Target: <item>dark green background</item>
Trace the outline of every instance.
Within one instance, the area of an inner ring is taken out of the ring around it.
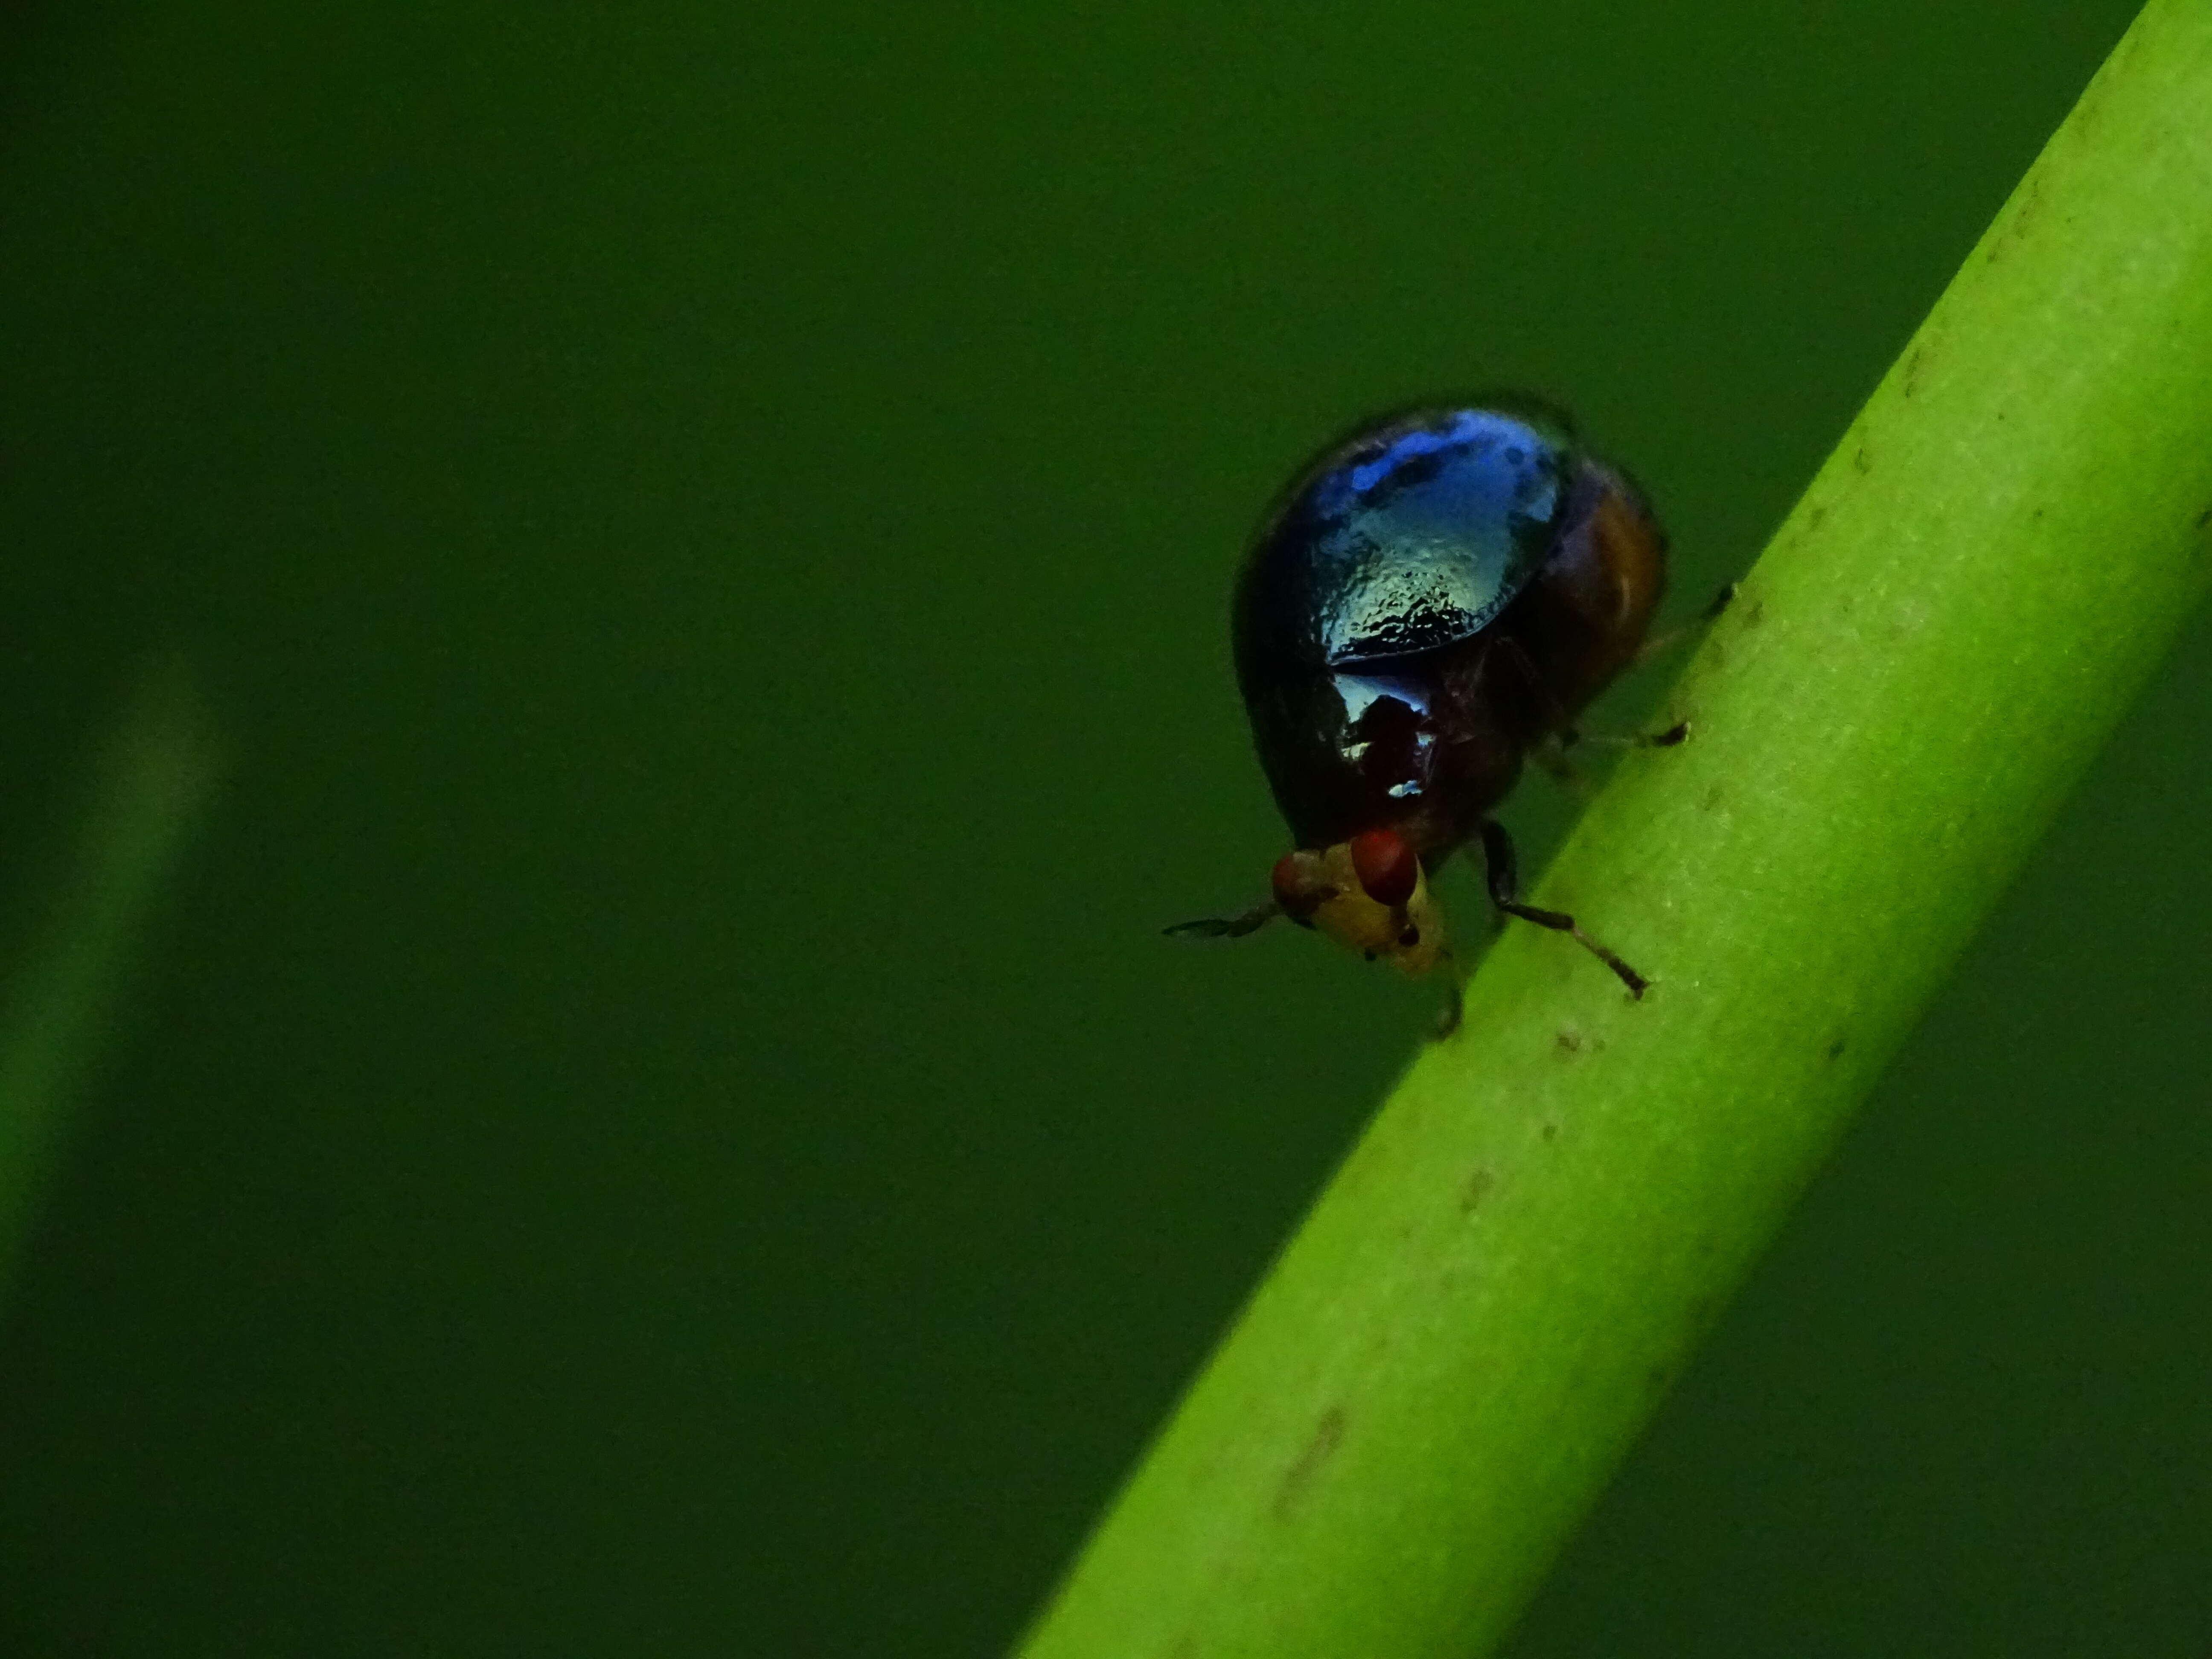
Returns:
[[[179,650],[199,673],[231,758],[228,782],[165,910],[8,1311],[0,1382],[0,1650],[10,1653],[988,1653],[1006,1643],[1410,1049],[1431,1001],[1290,933],[1215,951],[1165,944],[1159,924],[1247,900],[1282,845],[1226,672],[1223,590],[1241,538],[1288,466],[1348,417],[1426,391],[1507,382],[1560,392],[1662,503],[1688,602],[1746,564],[2124,26],[2127,3],[1229,7],[270,4],[59,6],[0,24],[0,831],[27,890],[64,826],[88,747],[149,656]],[[2203,730],[2212,635],[2201,628],[2101,766],[1534,1611],[1516,1654],[2202,1654],[2212,1639],[2212,1183]],[[1539,842],[1561,816],[1534,783],[1517,819]]]

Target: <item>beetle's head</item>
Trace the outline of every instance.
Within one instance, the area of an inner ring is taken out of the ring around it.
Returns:
[[[1402,836],[1388,828],[1370,830],[1320,850],[1303,849],[1285,855],[1273,867],[1273,894],[1279,912],[1298,924],[1316,929],[1371,960],[1385,958],[1409,976],[1426,973],[1450,955],[1441,908],[1431,892],[1419,857]]]

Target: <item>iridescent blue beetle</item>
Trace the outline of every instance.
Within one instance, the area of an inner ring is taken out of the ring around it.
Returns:
[[[1583,451],[1565,412],[1530,397],[1502,394],[1465,404],[1418,407],[1370,422],[1329,447],[1296,476],[1257,533],[1236,586],[1232,608],[1235,663],[1261,761],[1296,846],[1273,866],[1272,902],[1239,916],[1183,924],[1170,933],[1233,937],[1280,915],[1416,975],[1449,957],[1445,926],[1428,878],[1463,842],[1480,838],[1491,897],[1500,910],[1575,935],[1640,997],[1647,981],[1565,915],[1519,903],[1512,842],[1491,812],[1511,790],[1532,748],[1572,742],[1575,715],[1638,654],[1664,589],[1666,538],[1644,495],[1624,473]],[[1686,727],[1646,741],[1678,742]]]

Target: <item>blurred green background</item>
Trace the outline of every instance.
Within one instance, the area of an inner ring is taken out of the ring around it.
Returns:
[[[1161,941],[1161,924],[1246,902],[1282,846],[1227,672],[1227,573],[1262,502],[1307,449],[1367,409],[1439,389],[1525,384],[1565,396],[1668,517],[1684,611],[1747,563],[2124,27],[2126,0],[1246,8],[264,4],[15,8],[0,24],[0,830],[14,873],[7,939],[27,938],[101,732],[150,659],[182,656],[221,732],[228,777],[149,935],[6,1308],[0,1405],[0,1650],[10,1653],[988,1654],[1006,1643],[1415,1042],[1433,1001],[1287,931],[1216,950]],[[2204,735],[2212,633],[2200,626],[2083,792],[1528,1618],[1514,1655],[2191,1654],[2212,1643],[2212,1148]],[[1534,780],[1513,817],[1540,847],[1564,811]]]

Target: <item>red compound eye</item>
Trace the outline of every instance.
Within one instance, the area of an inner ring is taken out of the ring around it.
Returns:
[[[1401,836],[1390,829],[1378,829],[1355,836],[1349,843],[1350,856],[1361,886],[1376,902],[1395,908],[1408,903],[1413,894],[1420,871],[1417,856]]]

